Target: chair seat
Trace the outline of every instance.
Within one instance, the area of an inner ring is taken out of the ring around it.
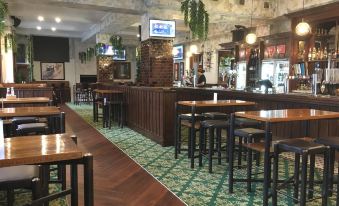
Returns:
[[[33,129],[45,128],[49,126],[45,123],[29,123],[27,124],[22,124],[18,125],[18,130]]]
[[[248,138],[250,137],[253,138],[264,138],[265,136],[265,131],[260,129],[252,128],[243,128],[241,129],[237,129],[234,131],[234,135],[237,136]]]
[[[322,144],[338,150],[339,148],[339,137],[318,137],[320,138],[316,138],[315,142],[319,144]]]
[[[296,138],[292,139],[284,140],[278,142],[277,144],[279,148],[279,150],[288,151],[300,154],[306,153],[319,153],[326,150],[327,148],[327,146],[313,142],[314,141],[309,141],[309,139],[301,138]]]
[[[255,120],[244,118],[235,118],[235,125],[238,127],[258,127],[260,124],[261,123]]]
[[[218,112],[207,112],[209,113],[205,113],[201,114],[207,119],[218,120],[227,120],[229,116],[227,115],[229,114]]]
[[[39,119],[36,117],[14,117],[12,120],[13,123],[17,125],[22,124],[29,123],[33,123],[38,122]]]
[[[185,114],[180,114],[179,116],[181,120],[190,120],[191,122],[192,118],[192,114],[191,113],[187,113]],[[204,116],[201,114],[195,114],[195,119],[196,121],[200,121],[204,119]]]
[[[229,123],[228,121],[220,120],[206,120],[201,122],[201,126],[207,128],[207,127],[211,127],[223,129],[229,128]]]
[[[6,167],[0,168],[0,182],[15,181],[15,180],[28,179],[29,179],[40,176],[39,175],[39,170],[38,166],[34,165],[21,165],[23,166],[18,166]]]
[[[181,125],[188,127],[191,127],[192,123],[191,122],[187,120],[183,120],[182,122],[181,120]],[[195,129],[199,130],[201,125],[199,121],[195,122]]]

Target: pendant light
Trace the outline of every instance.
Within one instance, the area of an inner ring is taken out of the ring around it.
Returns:
[[[301,21],[302,22],[299,22],[295,29],[297,35],[301,36],[305,36],[309,34],[310,32],[311,34],[311,29],[310,25],[306,22],[304,22],[303,17]],[[303,1],[303,11],[304,9],[304,0]]]
[[[257,38],[256,34],[252,31],[249,31],[251,32],[247,34],[245,38],[246,43],[250,44],[254,44],[255,43]],[[252,4],[251,17],[251,25],[250,29],[252,29],[252,24],[253,8],[253,0],[252,0]]]

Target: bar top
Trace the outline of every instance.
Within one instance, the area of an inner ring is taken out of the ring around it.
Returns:
[[[202,107],[217,106],[246,106],[255,105],[255,102],[246,101],[238,100],[219,100],[215,101],[211,100],[206,100],[204,101],[179,101],[178,103],[179,105],[190,106]]]
[[[309,109],[284,109],[282,110],[271,110],[249,111],[237,112],[236,111],[235,116],[241,117],[267,122],[279,122],[296,121],[307,120],[328,119],[339,118],[339,112],[325,111],[321,110]]]
[[[28,97],[26,98],[19,98],[11,99],[1,98],[0,101],[6,103],[14,104],[27,103],[47,103],[51,100],[47,97]]]
[[[29,164],[38,164],[50,162],[61,161],[65,160],[78,159],[82,157],[83,153],[78,149],[76,145],[68,134],[57,134],[55,135],[50,135],[30,136],[20,137],[6,138],[1,140],[0,145],[0,167],[14,166],[18,165]]]

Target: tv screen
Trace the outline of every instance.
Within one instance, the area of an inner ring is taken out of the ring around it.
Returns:
[[[174,38],[175,36],[176,31],[175,30],[176,28],[175,21],[165,20],[150,20],[150,37],[163,37]]]
[[[113,60],[120,61],[126,61],[126,51],[125,49],[118,51],[120,50],[113,50],[113,47],[109,45],[106,45],[104,56],[105,55],[113,56]]]
[[[177,45],[173,46],[173,59],[176,60],[182,60],[184,57],[184,46],[182,45]]]
[[[70,57],[69,56],[69,38],[55,37],[37,36],[33,36],[33,40],[34,58],[35,61],[48,62],[69,62]]]

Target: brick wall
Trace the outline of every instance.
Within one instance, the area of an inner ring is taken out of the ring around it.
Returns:
[[[141,59],[140,78],[141,83],[146,85],[159,86],[171,86],[173,79],[173,68],[172,45],[172,41],[170,40],[153,39],[149,39],[142,42],[141,47]]]

